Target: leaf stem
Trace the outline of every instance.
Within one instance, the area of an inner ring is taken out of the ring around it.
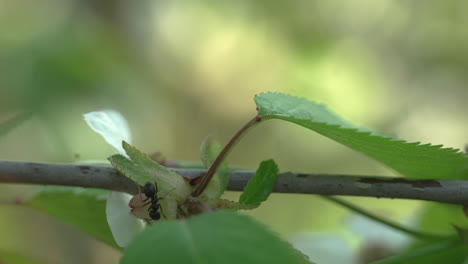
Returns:
[[[321,197],[344,207],[361,215],[385,225],[399,231],[419,239],[432,240],[449,239],[452,237],[447,235],[442,235],[427,233],[420,231],[414,230],[389,220],[384,219],[353,204],[342,199],[336,197],[330,196],[322,196]]]
[[[256,116],[247,123],[238,131],[234,135],[228,142],[224,147],[210,167],[207,172],[204,176],[201,181],[197,186],[195,190],[192,194],[193,197],[198,197],[207,187],[209,182],[214,175],[217,169],[224,159],[226,158],[230,151],[244,134],[251,128],[256,124],[262,120],[262,117]]]

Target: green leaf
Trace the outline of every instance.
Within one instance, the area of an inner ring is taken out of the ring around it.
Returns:
[[[108,158],[112,166],[116,169],[121,173],[132,180],[141,185],[143,185],[148,181],[153,182],[155,177],[152,177],[146,173],[144,168],[138,166],[133,162],[124,156],[120,154],[116,154]]]
[[[468,156],[456,149],[444,148],[440,145],[432,145],[428,144],[422,145],[418,142],[410,143],[356,128],[329,111],[325,106],[300,98],[283,94],[268,92],[254,97],[259,110],[259,115],[263,120],[272,119],[282,119],[303,126],[364,154],[388,166],[408,178],[438,178],[451,179],[468,178]]]
[[[254,263],[267,263],[271,264],[278,263],[308,263],[301,254],[253,219],[247,216],[225,211],[220,211],[203,214],[184,221],[170,221],[160,222],[145,229],[125,250],[121,263],[175,263],[220,264],[241,263],[245,264]]]
[[[31,115],[31,113],[19,113],[21,114],[17,114],[9,119],[1,123],[0,124],[0,136],[6,135],[9,132],[21,124],[28,119]]]
[[[40,261],[24,254],[24,253],[9,251],[4,250],[0,250],[0,263],[4,263],[25,264],[37,264],[46,263],[41,261]]]
[[[97,189],[74,187],[45,186],[31,199],[25,205],[43,212],[73,226],[99,240],[118,249],[121,249],[116,244],[107,223],[105,212],[106,200],[109,192]]]
[[[151,169],[160,174],[167,174],[171,176],[180,176],[176,173],[167,169],[167,168],[161,165],[153,160],[148,156],[147,155],[136,148],[127,143],[128,142],[122,141],[122,145],[126,153],[133,162],[138,165],[146,169]],[[140,181],[149,180],[147,179],[143,179]],[[135,180],[138,182],[138,179]]]
[[[250,217],[226,211],[220,211],[203,214],[184,221],[170,221],[160,222],[147,228],[125,249],[123,258],[121,260],[121,264],[138,263],[174,263],[197,264],[239,264],[255,264],[259,263],[280,264],[308,263],[306,259],[297,251],[270,231]]]
[[[154,161],[148,156],[124,141],[123,143],[123,147],[131,160],[119,154],[111,156],[109,160],[114,167],[120,172],[134,181],[143,186],[146,182],[156,182],[158,186],[159,191],[168,192],[170,196],[182,203],[190,193],[191,189],[188,183],[179,175],[175,172],[170,170]]]
[[[229,176],[229,168],[227,162],[223,161],[218,168],[215,174],[209,183],[202,195],[203,196],[209,199],[216,199],[220,197],[226,189],[228,184]],[[213,163],[222,149],[222,146],[217,142],[208,137],[202,143],[200,151],[201,159],[206,168],[209,168]]]
[[[461,241],[466,244],[468,244],[468,229],[464,228],[461,228],[455,225],[453,227],[455,228]]]
[[[380,261],[374,262],[374,264],[416,264],[439,263],[463,263],[463,261],[468,255],[468,244],[461,244],[460,242],[452,241],[440,241],[418,248],[414,249],[409,249],[408,251],[396,256],[385,259]]]
[[[161,208],[163,209],[165,218],[168,219],[176,219],[179,211],[178,205],[184,202],[190,194],[191,190],[190,184],[186,182],[183,177],[161,165],[151,159],[151,158],[134,147],[123,141],[122,146],[131,160],[128,159],[121,154],[111,156],[109,160],[114,167],[120,172],[134,181],[143,186],[146,182],[156,182],[159,191],[159,195],[163,195],[166,197],[160,201]]]
[[[256,172],[256,173],[252,179],[250,179],[247,185],[244,189],[242,194],[239,200],[240,203],[258,205],[262,202],[266,200],[273,190],[278,176],[278,167],[273,160],[267,160],[262,162]]]

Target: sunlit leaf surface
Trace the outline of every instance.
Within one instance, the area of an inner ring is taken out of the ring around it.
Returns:
[[[65,187],[47,186],[40,191],[30,200],[25,204],[71,225],[99,240],[114,247],[119,248],[115,242],[106,219],[105,210],[106,200],[109,192],[103,190],[75,187]]]
[[[411,143],[389,137],[379,135],[375,133],[358,129],[331,112],[323,105],[312,102],[305,99],[278,93],[267,92],[254,97],[259,110],[259,115],[266,119],[280,119],[292,122],[310,129],[379,161],[408,178],[442,178],[447,179],[468,178],[468,157],[456,149],[444,148],[440,145],[420,144],[419,142]]]
[[[125,250],[121,263],[155,263],[216,264],[222,263],[229,264],[256,264],[260,263],[279,264],[309,263],[301,254],[253,219],[247,216],[225,211],[219,211],[205,214],[182,221],[169,221],[154,224],[139,235]]]
[[[273,160],[262,161],[253,178],[249,181],[247,185],[244,189],[239,201],[240,203],[251,204],[259,204],[267,199],[273,190],[275,185],[278,174],[278,167]]]

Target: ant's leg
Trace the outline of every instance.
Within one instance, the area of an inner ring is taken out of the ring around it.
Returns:
[[[150,200],[152,201],[149,201],[142,205],[141,207],[145,207],[147,205],[152,203],[154,201]],[[149,210],[149,209],[148,208],[148,210]]]

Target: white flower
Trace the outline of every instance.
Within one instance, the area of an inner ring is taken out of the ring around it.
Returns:
[[[125,142],[131,143],[131,134],[127,122],[123,116],[118,112],[114,110],[103,110],[101,111],[97,111],[84,114],[83,116],[88,125],[96,132],[100,134],[108,143],[118,150],[119,154],[126,155],[124,150],[122,146],[122,141],[127,141]]]
[[[137,218],[130,213],[130,208],[128,204],[132,196],[126,193],[118,192],[111,192],[108,198],[106,205],[106,215],[109,226],[116,242],[119,246],[124,247],[128,245],[131,242],[135,235],[139,233],[145,226],[144,221]]]
[[[126,193],[112,191],[107,199],[106,208],[106,215],[109,226],[116,242],[119,246],[123,247],[127,246],[137,233],[138,234],[145,226],[145,222],[131,214],[131,209],[128,205],[132,197],[132,196]],[[119,153],[126,156],[126,154],[122,146],[122,141],[131,142],[131,134],[125,119],[120,113],[114,110],[102,110],[84,114],[84,118],[87,123],[93,130],[101,135],[111,145],[118,150]]]

